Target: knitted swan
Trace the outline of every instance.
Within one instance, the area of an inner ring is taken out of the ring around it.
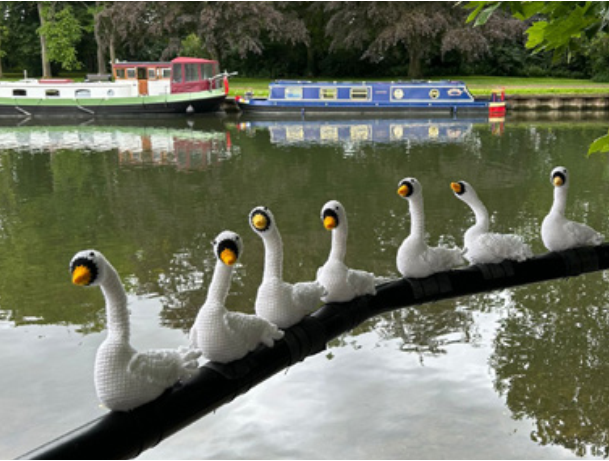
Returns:
[[[275,340],[281,339],[284,335],[275,325],[260,317],[236,312],[229,312],[224,305],[230,286],[234,265],[242,253],[243,248],[241,239],[237,234],[229,231],[225,231],[218,235],[213,244],[217,262],[208,292],[207,299],[201,308],[190,332],[191,347],[201,350],[204,357],[215,362],[226,363],[241,358],[262,343],[272,348]]]
[[[376,292],[374,274],[367,272],[348,268],[343,262],[346,254],[346,248],[348,229],[346,212],[343,206],[337,201],[333,200],[326,203],[321,210],[321,218],[325,228],[332,231],[332,245],[330,254],[326,263],[317,270],[317,281],[326,289],[327,293],[321,300],[325,302],[347,302],[358,296],[368,294],[374,295]]]
[[[73,283],[82,286],[100,286],[106,301],[106,307],[108,335],[97,351],[95,366],[95,385],[98,397],[106,407],[112,410],[125,411],[135,408],[154,399],[179,380],[190,377],[197,370],[197,359],[201,353],[185,350],[152,350],[139,353],[129,345],[130,329],[126,296],[123,286],[115,269],[99,251],[87,250],[76,254],[70,262],[70,268]]]
[[[250,212],[249,219],[252,229],[262,238],[265,248],[265,258],[263,279],[258,291],[255,306],[257,315],[266,319],[283,329],[287,328],[297,323],[306,315],[317,309],[321,297],[325,292],[324,288],[317,282],[303,282],[295,284],[284,282],[282,278],[283,252],[283,244],[273,216],[270,210],[265,207],[257,207]]]
[[[510,260],[523,261],[533,256],[530,246],[526,244],[520,236],[513,234],[502,234],[489,232],[489,216],[486,208],[471,185],[464,181],[450,183],[456,197],[463,201],[471,208],[475,215],[476,223],[465,232],[464,242],[465,257],[471,264],[498,263],[504,260]]]
[[[422,186],[415,178],[405,178],[399,182],[397,194],[409,201],[411,220],[411,233],[400,246],[397,253],[397,268],[403,277],[420,278],[426,277],[434,273],[451,269],[464,263],[460,249],[456,248],[451,249],[442,247],[429,247],[425,242],[425,231]]]
[[[567,169],[563,167],[555,167],[551,173],[551,181],[554,186],[554,201],[551,209],[548,215],[544,218],[541,229],[542,240],[546,248],[551,251],[559,251],[584,246],[593,246],[601,244],[604,240],[604,236],[587,225],[571,221],[565,218],[564,214],[566,207],[567,196],[570,183],[569,176]]]

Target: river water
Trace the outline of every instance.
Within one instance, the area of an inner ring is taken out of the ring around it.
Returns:
[[[606,154],[586,155],[590,142],[607,132],[606,123],[592,119],[423,120],[369,119],[258,121],[224,116],[185,119],[44,125],[32,121],[0,127],[0,458],[16,457],[107,412],[97,401],[93,384],[93,356],[105,336],[104,302],[100,290],[71,286],[67,263],[78,250],[100,249],[117,269],[128,292],[133,346],[140,350],[186,345],[187,332],[205,298],[215,262],[210,241],[223,229],[241,234],[246,248],[235,275],[227,304],[230,309],[251,313],[263,266],[263,243],[248,227],[248,211],[260,204],[273,210],[284,241],[284,276],[290,282],[312,280],[329,253],[330,237],[318,218],[322,205],[331,198],[343,202],[350,226],[346,264],[372,272],[381,277],[396,278],[395,253],[409,231],[408,204],[395,193],[399,179],[414,175],[424,186],[426,224],[430,244],[462,245],[463,232],[473,223],[473,215],[452,193],[449,182],[464,179],[473,185],[491,213],[493,231],[520,233],[538,254],[544,252],[538,228],[553,201],[549,173],[555,165],[568,166],[572,178],[567,215],[608,234],[609,161]],[[594,274],[403,309],[375,318],[329,344],[327,350],[281,373],[141,455],[144,459],[261,458],[602,458],[609,453],[609,303],[607,275]]]

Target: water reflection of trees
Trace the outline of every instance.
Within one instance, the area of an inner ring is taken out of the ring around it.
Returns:
[[[606,457],[609,453],[609,323],[607,277],[601,273],[566,281],[536,285],[516,294],[515,307],[502,322],[495,340],[495,350],[491,357],[490,362],[495,371],[495,388],[506,400],[507,405],[517,419],[528,417],[534,421],[536,428],[531,435],[532,439],[542,445],[557,444],[569,449],[579,456],[589,455]]]

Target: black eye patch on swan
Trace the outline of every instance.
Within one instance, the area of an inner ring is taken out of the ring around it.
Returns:
[[[561,172],[557,172],[552,176],[552,180],[553,180],[557,177],[558,177],[562,180],[563,186],[566,182],[566,176]]]
[[[98,274],[98,268],[96,264],[91,260],[87,258],[76,258],[72,263],[70,269],[70,273],[73,273],[76,268],[80,266],[83,266],[89,269],[91,276],[90,280],[88,284],[89,285],[94,282],[97,278]]]
[[[335,220],[337,225],[339,224],[339,219],[337,214],[334,210],[330,209],[325,209],[323,213],[322,220],[325,220],[325,218],[330,217],[331,217]]]
[[[462,182],[461,181],[457,183],[461,186],[461,192],[460,190],[459,195],[461,195],[465,193],[466,191],[466,185]]]
[[[236,256],[238,259],[239,257],[239,250],[237,245],[236,242],[230,239],[225,239],[227,240],[223,240],[218,244],[217,249],[217,255],[220,259],[224,250],[227,249],[231,250]]]
[[[412,183],[409,181],[404,181],[400,183],[399,187],[406,186],[408,186],[408,193],[404,196],[407,197],[408,197],[412,195],[414,191],[414,187]]]
[[[269,229],[271,225],[271,219],[269,215],[263,211],[259,210],[255,210],[251,215],[250,217],[250,221],[253,225],[254,223],[254,219],[258,216],[262,216],[265,220],[265,226],[262,228],[258,228],[258,227],[254,225],[257,231],[263,232]]]

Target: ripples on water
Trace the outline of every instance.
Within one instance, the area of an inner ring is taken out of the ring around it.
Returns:
[[[396,277],[395,252],[409,231],[408,205],[394,193],[399,179],[413,175],[423,183],[429,243],[459,244],[474,218],[464,204],[452,197],[449,182],[462,179],[473,184],[489,210],[495,232],[520,232],[539,254],[545,252],[537,231],[553,200],[548,172],[559,163],[569,167],[573,180],[567,212],[571,218],[585,222],[609,235],[605,202],[608,190],[607,156],[585,157],[588,145],[607,130],[601,122],[574,122],[458,120],[294,120],[282,122],[237,119],[193,118],[143,124],[129,121],[79,126],[0,126],[0,360],[2,365],[0,409],[12,418],[0,426],[0,456],[12,458],[104,413],[94,395],[92,372],[95,350],[104,337],[105,319],[101,292],[70,286],[67,265],[74,252],[91,246],[102,251],[118,270],[129,293],[134,346],[139,349],[180,346],[204,298],[214,265],[210,241],[221,231],[228,228],[244,236],[245,252],[233,280],[228,308],[251,313],[262,270],[263,246],[247,225],[247,213],[256,205],[267,205],[274,211],[285,245],[284,277],[289,281],[311,280],[327,256],[331,238],[318,221],[320,208],[328,199],[340,199],[348,212],[350,228],[347,264],[386,277]],[[606,275],[591,275],[403,309],[372,319],[330,343],[327,351],[277,376],[142,455],[147,458],[561,458],[606,456],[609,443],[609,358]]]

